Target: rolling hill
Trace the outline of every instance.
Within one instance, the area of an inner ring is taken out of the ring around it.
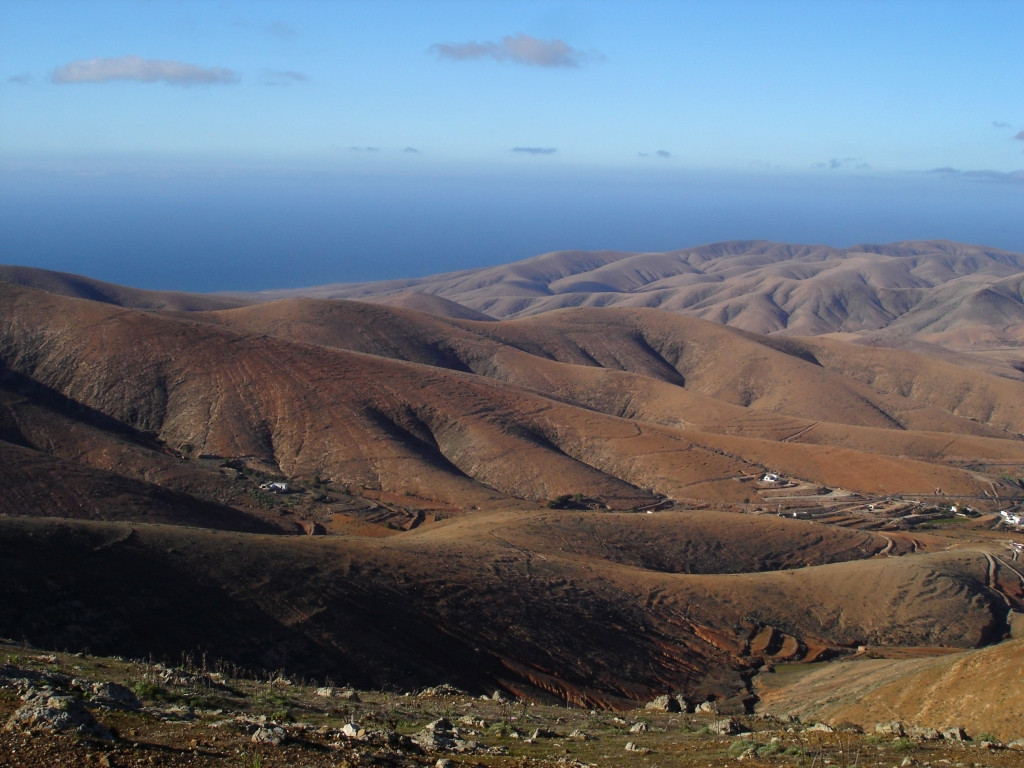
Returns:
[[[850,655],[859,645],[968,648],[1000,641],[1024,594],[991,531],[994,512],[1024,501],[1024,382],[940,357],[816,336],[763,334],[645,305],[522,307],[516,317],[405,283],[379,301],[313,298],[251,301],[140,292],[78,278],[8,270],[0,288],[0,573],[12,589],[0,608],[0,634],[51,646],[170,657],[194,647],[251,669],[286,669],[371,686],[455,685],[616,708],[671,690],[736,711],[752,705],[754,675],[767,665]],[[497,285],[549,298],[611,287],[618,296],[686,274],[805,267],[806,277],[889,259],[888,280],[955,281],[1018,268],[1012,255],[932,243],[824,257],[820,249],[733,243],[716,255],[555,255],[514,271],[464,274],[457,280],[481,294]],[[968,503],[984,517],[956,522],[947,510]],[[911,517],[954,527],[919,530]],[[977,305],[964,316],[989,318]],[[867,515],[876,504],[893,512]]]
[[[409,305],[410,297],[422,293],[498,319],[518,318],[570,307],[649,307],[692,316],[763,334],[811,335],[841,334],[844,339],[946,355],[956,352],[989,362],[1002,375],[1018,376],[1024,359],[1019,350],[1024,326],[1024,255],[944,241],[917,241],[839,248],[740,240],[660,253],[559,251],[511,264],[422,278],[375,283],[326,285],[304,289],[235,296],[241,300],[296,297],[347,298]],[[436,304],[433,309],[422,303],[415,308],[451,315],[451,304]]]

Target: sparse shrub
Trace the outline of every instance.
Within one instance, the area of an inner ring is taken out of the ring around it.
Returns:
[[[274,507],[275,500],[271,494],[256,488],[252,488],[250,492],[258,506],[264,509],[270,509]]]
[[[757,747],[756,752],[757,756],[763,758],[777,755],[783,752],[783,748],[780,742],[776,740],[764,745]]]
[[[133,692],[141,699],[152,701],[159,701],[157,700],[169,701],[172,697],[167,689],[155,682],[143,679],[136,682],[132,687]]]
[[[765,745],[748,739],[738,739],[730,744],[728,748],[728,754],[733,757],[737,757],[751,750],[757,751]]]
[[[575,494],[562,494],[548,501],[546,506],[550,509],[563,509],[567,510],[574,509],[586,509],[586,500],[583,494],[577,493]]]
[[[253,707],[260,713],[275,721],[291,721],[290,709],[296,703],[272,688],[266,688],[255,693],[251,700]]]
[[[891,748],[895,751],[911,751],[917,748],[917,743],[911,739],[907,738],[896,738],[891,744]]]

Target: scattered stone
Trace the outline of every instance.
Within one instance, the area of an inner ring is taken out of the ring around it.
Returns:
[[[666,695],[661,695],[646,704],[645,709],[652,710],[670,712],[681,712],[680,705],[676,698]]]
[[[251,741],[255,743],[277,746],[287,740],[287,735],[284,729],[278,725],[268,724],[265,726],[259,727],[251,737]]]
[[[349,688],[336,693],[336,697],[343,700],[355,703],[359,703],[361,700],[356,690]]]
[[[581,741],[588,741],[593,740],[593,737],[589,734],[581,730],[577,729],[567,735],[569,739]]]
[[[534,740],[541,738],[558,738],[559,734],[554,731],[548,729],[536,728],[530,738]]]
[[[491,700],[496,701],[507,701],[507,699],[503,692],[499,690],[495,690],[491,696]]]
[[[715,715],[719,714],[719,706],[714,702],[708,701],[700,704],[695,707],[695,713],[704,714],[710,714]]]
[[[435,764],[434,768],[455,768],[455,763],[451,760],[447,758],[440,758]]]
[[[315,695],[319,697],[330,698],[334,696],[334,687],[320,687],[315,690]]]
[[[1024,739],[1017,739],[1007,743],[1007,748],[1017,750],[1024,750]]]
[[[820,722],[810,726],[805,730],[809,731],[830,733],[834,733],[835,729],[827,724]]]
[[[637,745],[633,742],[628,742],[625,746],[625,751],[630,752],[641,754],[651,754],[652,750],[646,747],[642,747]]]
[[[629,731],[631,733],[642,733],[648,731],[648,726],[646,722],[640,721],[632,726]]]
[[[965,741],[969,739],[966,733],[962,727],[959,726],[946,729],[942,732],[943,739],[954,741]]]
[[[426,697],[453,696],[468,696],[466,692],[452,685],[446,683],[440,685],[423,689],[419,695]]]
[[[458,733],[447,719],[441,718],[429,724],[412,737],[412,742],[422,749],[427,752],[450,752],[467,753],[488,752],[493,751],[476,742],[462,739]]]
[[[943,737],[939,731],[933,728],[927,727],[912,726],[905,729],[908,736],[915,739],[931,741],[936,740],[941,740]]]

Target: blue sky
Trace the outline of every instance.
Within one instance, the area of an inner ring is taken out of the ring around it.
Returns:
[[[132,220],[107,246],[112,254],[127,243],[152,274],[135,279],[163,288],[157,262],[188,246],[213,260],[212,235],[228,263],[233,230],[272,262],[269,238],[312,267],[290,279],[320,282],[433,272],[535,255],[530,249],[683,247],[712,239],[767,238],[844,245],[888,238],[947,237],[1024,250],[1014,211],[1024,211],[1024,0],[798,0],[595,0],[562,2],[475,0],[292,0],[288,2],[0,0],[0,201],[9,213],[0,212],[0,261],[67,269],[103,248],[103,229]],[[195,289],[231,287],[197,273]],[[131,260],[125,256],[103,268],[121,275]],[[178,227],[158,227],[161,210],[178,218]],[[164,256],[145,255],[159,230]],[[36,219],[49,213],[63,232],[53,232]],[[403,227],[417,247],[402,247]],[[68,254],[73,235],[80,255]]]

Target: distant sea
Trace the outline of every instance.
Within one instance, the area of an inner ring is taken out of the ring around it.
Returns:
[[[653,251],[679,249],[717,241],[755,239],[839,246],[913,239],[946,239],[1024,252],[1024,182],[968,177],[947,173],[894,176],[834,176],[829,171],[801,176],[711,173],[645,175],[605,172],[537,175],[469,174],[427,177],[268,173],[152,176],[127,174],[83,175],[14,171],[0,174],[0,263],[35,266],[143,288],[202,292],[268,289],[410,277],[502,264],[562,249]]]

